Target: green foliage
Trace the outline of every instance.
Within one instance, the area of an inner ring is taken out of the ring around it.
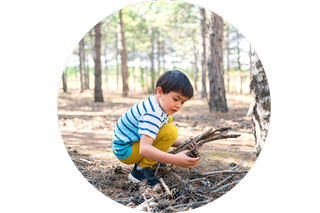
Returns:
[[[158,55],[160,55],[161,72],[163,72],[162,68],[162,64],[164,60],[162,56],[162,49],[164,50],[166,65],[165,69],[168,70],[169,65],[184,72],[192,79],[192,69],[191,65],[194,61],[194,52],[193,45],[195,45],[197,50],[198,60],[201,60],[201,34],[199,16],[199,7],[186,2],[158,0],[140,3],[122,9],[126,47],[128,61],[131,67],[132,61],[135,65],[135,69],[129,67],[128,69],[130,78],[134,73],[137,80],[142,87],[147,85],[146,79],[140,77],[145,76],[150,77],[151,33],[153,29],[154,41],[154,55],[155,73],[158,69]],[[107,59],[108,71],[110,78],[116,78],[117,69],[115,60],[120,58],[120,50],[121,46],[120,39],[116,44],[116,38],[119,38],[119,10],[104,18],[101,22],[102,29],[101,48],[102,75],[104,76],[105,59]],[[236,68],[235,32],[238,30],[225,21],[225,33],[229,32],[230,42],[229,46],[231,58],[231,71]],[[85,53],[86,59],[92,62],[94,49],[94,30],[92,29],[84,36],[85,46]],[[68,66],[66,73],[67,77],[72,78],[79,77],[79,67]],[[94,80],[94,68],[90,66],[89,73],[89,78]],[[248,73],[248,66],[242,66],[242,72]],[[161,49],[158,53],[158,41]],[[116,52],[117,45],[119,53]],[[77,54],[77,47],[74,53]],[[145,62],[140,65],[140,61]],[[119,70],[121,74],[121,64]],[[241,49],[242,53],[245,50]]]

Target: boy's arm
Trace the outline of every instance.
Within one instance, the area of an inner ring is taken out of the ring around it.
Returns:
[[[172,145],[172,147],[177,147],[186,142],[185,141],[184,139],[180,139],[178,138]]]
[[[154,139],[149,136],[145,135],[142,135],[140,140],[140,144],[139,151],[141,156],[148,158],[152,160],[164,163],[176,165],[181,167],[185,167],[192,168],[199,163],[200,163],[200,158],[191,158],[185,155],[188,150],[186,150],[177,154],[172,154],[165,152],[162,151],[152,146],[153,140]]]
[[[186,140],[184,139],[180,139],[178,138],[172,145],[172,147],[177,147],[184,143],[185,143]],[[192,149],[192,148],[196,143],[196,142],[192,144],[188,147],[191,149]],[[192,135],[190,138],[191,139],[193,139]]]

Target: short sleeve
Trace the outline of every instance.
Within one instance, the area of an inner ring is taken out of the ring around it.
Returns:
[[[148,112],[140,117],[139,122],[139,129],[138,134],[143,135],[147,135],[154,139],[155,139],[162,125],[161,115],[155,112]]]

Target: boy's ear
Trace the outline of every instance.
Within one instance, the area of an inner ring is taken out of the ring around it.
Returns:
[[[156,94],[159,95],[161,95],[162,91],[162,88],[160,87],[159,86],[156,90]]]

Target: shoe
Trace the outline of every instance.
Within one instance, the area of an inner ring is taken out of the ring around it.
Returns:
[[[146,179],[147,179],[148,185],[152,187],[157,184],[161,182],[156,178],[155,177],[153,172],[149,167],[143,168],[139,170],[137,168],[137,164],[135,164],[133,169],[129,175],[128,178],[132,181],[137,182],[141,182]]]

